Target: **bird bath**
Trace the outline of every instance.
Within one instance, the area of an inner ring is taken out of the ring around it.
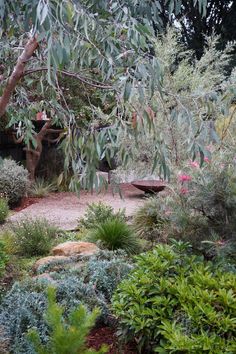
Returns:
[[[145,192],[146,193],[158,193],[164,190],[166,186],[166,184],[164,181],[156,180],[137,180],[130,183],[132,184],[132,185],[138,189],[139,189]]]

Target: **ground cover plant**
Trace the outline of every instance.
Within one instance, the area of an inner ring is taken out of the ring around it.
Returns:
[[[113,298],[113,306],[114,312],[119,319],[122,331],[120,332],[124,339],[135,338],[139,353],[183,353],[212,353],[219,354],[225,352],[233,353],[236,349],[236,332],[235,327],[236,299],[235,295],[236,287],[236,278],[235,274],[217,269],[210,263],[205,263],[200,259],[187,254],[167,245],[159,245],[151,251],[137,257],[137,263],[134,271],[130,274],[128,279],[123,281],[119,286]]]
[[[56,298],[58,305],[63,306],[65,316],[82,304],[91,313],[95,307],[100,309],[100,314],[97,320],[100,323],[107,323],[111,320],[110,305],[111,297],[117,286],[130,272],[133,266],[127,255],[121,252],[116,252],[102,251],[79,267],[73,267],[57,270],[46,267],[38,270],[39,274],[48,272],[46,278],[26,279],[21,282],[16,282],[3,298],[0,310],[0,326],[2,329],[0,339],[0,344],[8,339],[11,352],[17,354],[37,354],[27,336],[28,330],[35,328],[39,334],[42,344],[46,344],[50,338],[50,330],[44,315],[47,308],[47,290],[48,286],[54,286],[56,290]]]

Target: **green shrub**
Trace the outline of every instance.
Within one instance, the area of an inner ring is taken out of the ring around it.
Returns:
[[[9,213],[9,210],[8,203],[7,199],[0,196],[0,224],[3,224],[5,221]]]
[[[203,263],[201,259],[192,256],[188,256],[183,253],[178,253],[173,246],[159,245],[152,251],[137,257],[137,266],[127,279],[120,284],[113,298],[113,306],[115,314],[119,318],[124,339],[135,338],[140,353],[156,352],[161,353],[207,353],[211,354],[236,353],[236,328],[235,324],[236,304],[236,278],[235,274],[217,269],[210,263]]]
[[[30,188],[30,194],[35,197],[40,198],[46,197],[49,193],[56,191],[56,185],[52,183],[50,183],[46,181],[42,178],[37,178]]]
[[[5,265],[7,261],[7,259],[8,259],[6,255],[5,250],[4,244],[0,241],[0,279],[3,274],[5,269]]]
[[[125,213],[124,209],[117,212],[114,212],[113,208],[112,207],[101,202],[97,203],[93,203],[89,204],[86,211],[84,217],[79,220],[79,226],[86,229],[91,229],[95,227],[99,224],[107,220],[112,218],[116,218],[121,220],[125,220]]]
[[[58,228],[52,225],[45,219],[25,219],[17,223],[14,223],[11,228],[13,232],[11,237],[13,238],[12,240],[16,247],[16,253],[22,256],[35,256],[46,255],[50,250],[59,232]]]
[[[47,299],[45,292],[49,285],[55,285],[57,302],[64,307],[66,315],[82,304],[91,312],[96,306],[102,312],[97,320],[101,323],[108,323],[111,317],[110,308],[110,300],[113,293],[119,282],[124,279],[132,268],[126,255],[122,252],[101,251],[87,262],[78,267],[67,269],[59,272],[55,272],[48,273],[48,277],[42,278],[34,278],[15,283],[5,296],[1,304],[0,311],[0,337],[0,344],[8,339],[10,343],[10,352],[16,354],[35,354],[35,351],[30,344],[26,335],[29,329],[36,328],[43,343],[47,343],[49,336],[49,329],[44,317],[47,306]]]
[[[13,206],[19,203],[22,197],[25,196],[29,183],[28,178],[28,173],[26,169],[19,165],[14,161],[9,159],[5,159],[0,162],[0,194],[3,194],[7,196],[9,205]]]
[[[48,288],[48,306],[46,314],[46,320],[50,329],[48,342],[44,345],[41,340],[39,333],[35,330],[31,329],[29,332],[28,337],[32,343],[36,353],[40,354],[44,353],[45,354],[93,354],[97,353],[100,354],[108,352],[104,346],[98,351],[90,349],[87,349],[86,342],[86,338],[94,324],[100,310],[94,308],[91,314],[87,314],[86,309],[81,305],[76,309],[73,310],[65,320],[64,315],[64,308],[56,303],[56,291],[52,288]]]
[[[175,193],[173,193],[166,199],[166,208],[169,209],[169,217],[170,221],[169,234],[172,237],[190,242],[195,250],[201,252],[208,257],[216,257],[221,248],[223,255],[225,246],[229,252],[231,245],[231,250],[228,255],[232,260],[235,259],[236,249],[236,170],[235,166],[226,161],[223,165],[216,162],[209,164],[202,168],[186,168],[187,174],[179,175],[179,181],[175,187]],[[211,250],[209,255],[209,248],[205,242],[206,241],[212,242]],[[189,181],[183,181],[188,177]],[[213,246],[215,243],[215,252]]]
[[[132,224],[134,229],[137,233],[141,237],[151,242],[152,244],[158,242],[167,240],[166,239],[165,229],[168,224],[168,219],[165,215],[162,210],[162,198],[160,202],[160,197],[153,196],[147,199],[143,205],[139,207],[134,215]]]
[[[88,239],[93,242],[99,241],[102,246],[110,250],[114,250],[121,249],[125,250],[129,254],[133,254],[138,252],[141,250],[141,246],[139,238],[135,234],[131,228],[123,221],[119,219],[113,218],[115,219],[109,219],[100,224],[95,228],[91,230],[88,236]]]

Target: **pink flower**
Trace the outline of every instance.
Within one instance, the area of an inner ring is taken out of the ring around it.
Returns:
[[[185,195],[189,193],[189,190],[188,189],[183,187],[183,188],[180,189],[180,193],[183,195]]]
[[[191,167],[198,168],[199,167],[199,163],[196,161],[190,161],[189,164]]]
[[[179,175],[179,180],[180,182],[191,181],[192,177],[188,175],[182,174],[184,175]]]
[[[208,157],[204,157],[204,162],[209,163],[210,163],[210,159]]]

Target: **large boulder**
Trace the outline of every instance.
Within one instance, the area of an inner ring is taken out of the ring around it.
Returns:
[[[99,248],[93,243],[86,242],[72,241],[68,241],[58,245],[52,249],[52,254],[55,256],[91,256],[95,254],[99,251]]]

